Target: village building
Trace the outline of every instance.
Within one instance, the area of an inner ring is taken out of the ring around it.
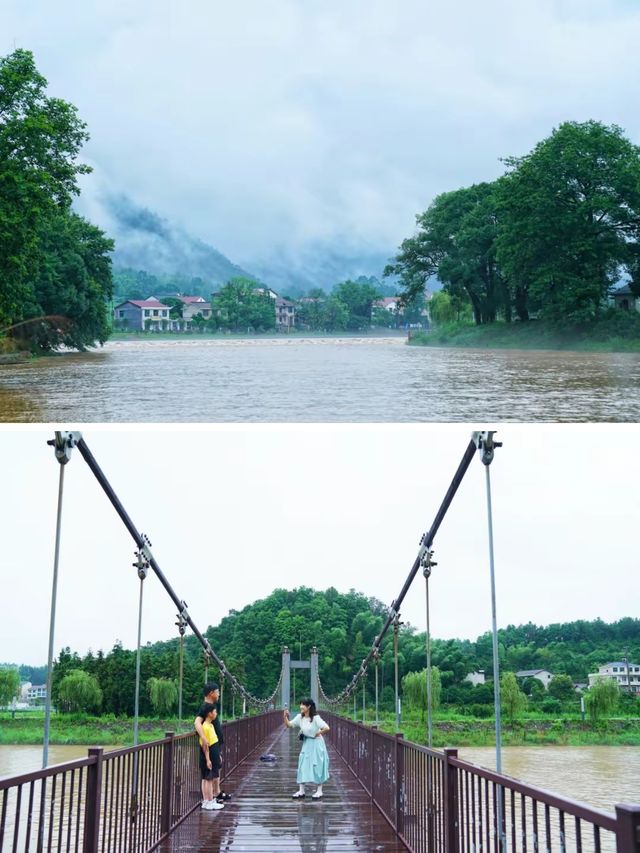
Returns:
[[[113,313],[114,327],[121,329],[146,331],[144,330],[163,331],[170,329],[170,307],[162,303],[156,297],[152,296],[145,300],[128,300],[114,307]]]
[[[553,677],[552,673],[544,669],[533,669],[531,670],[522,670],[515,673],[516,678],[520,679],[529,678],[535,678],[541,682],[546,690]]]
[[[628,311],[632,311],[634,310],[640,312],[640,297],[633,295],[630,286],[628,283],[613,291],[612,297],[617,308]]]
[[[597,673],[588,674],[589,688],[599,681],[608,680],[613,680],[622,691],[640,695],[640,664],[633,663],[629,661],[613,661],[600,666]]]

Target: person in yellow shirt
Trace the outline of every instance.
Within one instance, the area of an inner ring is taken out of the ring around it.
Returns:
[[[215,704],[204,702],[197,719],[201,721],[202,735],[199,736],[200,748],[200,766],[202,781],[202,791],[203,795],[202,810],[219,810],[224,808],[224,804],[216,801],[216,797],[220,794],[219,779],[221,763],[218,737],[215,730],[214,721],[217,715]]]

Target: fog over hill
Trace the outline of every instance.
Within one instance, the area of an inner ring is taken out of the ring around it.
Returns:
[[[184,229],[153,211],[139,205],[126,195],[105,195],[101,200],[99,218],[102,226],[115,240],[114,265],[116,269],[127,268],[146,271],[155,275],[181,275],[185,277],[200,277],[213,285],[221,285],[234,276],[243,276],[260,280],[279,292],[298,296],[313,287],[321,287],[328,291],[337,283],[362,276],[381,278],[384,268],[393,252],[392,246],[386,252],[316,243],[295,250],[287,247],[276,250],[267,258],[244,258],[241,263],[235,263],[214,247],[215,236],[210,243],[197,238]]]
[[[155,274],[181,274],[187,277],[201,277],[215,285],[221,285],[234,276],[257,277],[234,263],[211,245],[194,237],[182,229],[156,213],[138,205],[125,195],[113,195],[103,198],[103,208],[108,221],[104,226],[116,242],[114,264],[116,268],[131,268]]]

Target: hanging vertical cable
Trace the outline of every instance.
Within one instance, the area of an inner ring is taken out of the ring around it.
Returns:
[[[379,702],[378,681],[379,655],[377,652],[374,657],[375,669],[375,725],[379,727]]]
[[[427,659],[426,674],[427,710],[427,717],[428,721],[427,732],[427,738],[428,746],[431,748],[433,744],[432,727],[432,710],[433,706],[432,683],[431,644],[430,619],[429,582],[433,566],[437,565],[433,560],[433,550],[428,550],[425,554],[422,561],[423,573],[425,580],[426,627],[426,655]]]
[[[182,711],[183,689],[184,659],[184,636],[187,623],[182,611],[177,615],[179,620],[175,623],[178,628],[179,634],[179,684],[178,707],[178,714],[179,726],[182,722]]]
[[[500,675],[498,642],[494,550],[490,466],[493,460],[495,447],[500,447],[501,443],[495,442],[493,438],[495,433],[491,431],[476,433],[476,442],[485,470],[490,574],[492,621],[493,676],[494,684],[494,703],[496,747],[496,770],[499,775],[502,771],[501,736]],[[504,804],[502,798],[502,788],[497,786],[497,832],[501,851],[506,851],[507,847],[506,838],[504,834]]]
[[[54,455],[60,466],[59,475],[55,541],[50,616],[45,708],[42,767],[46,767],[48,763],[48,754],[50,731],[53,668],[53,659],[59,566],[62,514],[64,490],[64,474],[65,466],[69,460],[73,449],[81,437],[80,433],[55,431],[55,439],[47,441],[47,445],[54,447]]]
[[[400,707],[399,684],[398,648],[398,636],[400,623],[399,620],[399,614],[396,614],[393,624],[393,638],[394,660],[395,695],[395,715],[396,733],[399,733],[400,729]]]

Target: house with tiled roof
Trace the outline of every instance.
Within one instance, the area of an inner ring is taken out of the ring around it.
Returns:
[[[631,288],[628,282],[615,290],[612,295],[615,305],[622,310],[631,311],[635,310],[640,312],[640,298],[631,292]]]
[[[534,678],[540,681],[546,689],[553,677],[552,673],[544,669],[533,669],[531,670],[521,670],[515,673],[516,678]]]
[[[179,295],[175,297],[183,303],[182,316],[183,320],[190,322],[196,315],[200,314],[204,320],[208,320],[212,314],[212,310],[211,303],[207,301],[201,296],[183,296]]]
[[[151,296],[144,300],[127,300],[114,307],[113,312],[114,327],[119,329],[164,331],[170,328],[170,308],[155,297]]]

